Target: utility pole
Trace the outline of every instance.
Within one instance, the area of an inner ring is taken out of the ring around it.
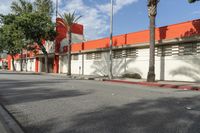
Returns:
[[[113,78],[112,67],[113,64],[112,59],[112,52],[113,38],[113,0],[111,0],[111,5],[110,20],[110,46],[109,53],[110,59],[109,74],[109,79],[112,79]]]
[[[56,0],[56,20],[58,16],[58,0]]]

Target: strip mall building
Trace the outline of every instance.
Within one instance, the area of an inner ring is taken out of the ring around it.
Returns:
[[[156,40],[155,59],[155,63],[156,79],[159,80],[188,81],[193,81],[197,82],[200,81],[200,20],[193,20],[187,22],[156,28]],[[115,36],[113,38],[113,73],[115,76],[119,76],[125,73],[139,73],[144,79],[147,77],[149,62],[149,30],[142,31]],[[106,38],[84,42],[83,41],[83,25],[74,24],[72,32],[73,32],[72,57],[72,74],[95,75],[99,75],[104,76],[108,75],[109,65],[109,38]],[[58,35],[55,41],[55,43],[46,41],[44,44],[49,54],[49,60],[50,72],[59,73],[67,73],[67,47],[66,30],[63,26],[59,24],[62,19],[57,19],[57,29]],[[39,51],[36,55],[28,51],[27,58],[27,70],[35,72],[44,72],[44,55]],[[15,56],[15,65],[17,70],[20,71],[20,55]],[[8,68],[12,71],[11,59],[8,55]],[[23,55],[22,59],[23,58],[27,55]]]

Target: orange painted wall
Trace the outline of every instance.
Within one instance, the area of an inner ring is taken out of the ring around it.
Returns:
[[[78,51],[82,50],[82,44],[84,43],[75,43],[77,44],[73,44],[72,47],[72,51]]]
[[[126,43],[126,34],[122,35],[116,36],[113,37],[113,46],[119,46],[127,44]]]
[[[82,50],[89,50],[101,48],[107,48],[109,45],[109,38],[106,38],[102,39],[96,40],[84,42],[84,49]]]
[[[196,35],[200,35],[200,19],[196,20],[194,20],[186,22],[180,23],[162,27],[156,28],[156,40],[159,41],[167,39],[172,39],[188,37]],[[121,35],[113,37],[113,45],[116,46],[129,45],[133,45],[143,43],[148,43],[149,41],[149,30],[145,30],[143,31],[135,32]],[[104,38],[102,39],[94,40],[86,42],[83,43],[83,47],[82,50],[94,50],[100,48],[108,48],[109,46],[109,38]],[[76,52],[81,49],[73,48],[72,51],[74,52]],[[74,47],[76,47],[75,45]]]

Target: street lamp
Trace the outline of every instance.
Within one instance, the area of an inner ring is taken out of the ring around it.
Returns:
[[[58,15],[58,0],[56,0],[56,19]]]
[[[111,0],[111,5],[110,20],[110,40],[109,55],[110,59],[109,72],[109,79],[112,79],[113,78],[112,67],[113,64],[112,59],[112,52],[113,38],[113,0]]]

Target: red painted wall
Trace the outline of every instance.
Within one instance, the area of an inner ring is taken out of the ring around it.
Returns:
[[[60,47],[60,43],[65,37],[66,39],[67,32],[67,28],[64,24],[63,20],[61,18],[57,18],[56,21],[57,28],[56,29],[58,36],[57,34],[56,41],[55,52],[58,53],[59,53]],[[72,33],[76,34],[83,35],[83,25],[77,24],[73,24],[72,27]],[[65,49],[64,52],[67,52]]]
[[[55,55],[54,60],[54,66],[53,70],[54,68],[54,73],[58,73],[59,67],[59,56],[57,55]]]
[[[39,59],[40,58],[36,57],[35,66],[35,72],[39,72]]]

